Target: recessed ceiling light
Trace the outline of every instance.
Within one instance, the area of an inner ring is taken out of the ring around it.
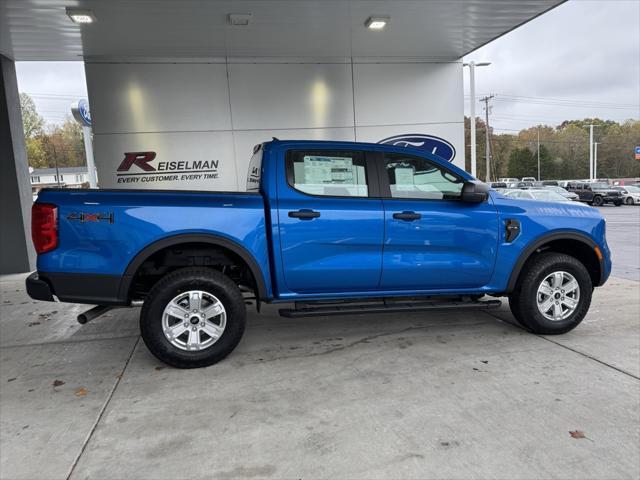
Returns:
[[[247,26],[250,24],[252,16],[251,14],[229,14],[228,16],[229,24],[235,26]]]
[[[66,8],[66,13],[69,17],[74,23],[83,24],[87,24],[95,22],[96,18],[91,10],[84,9],[70,8]]]
[[[368,29],[373,30],[383,30],[389,21],[389,17],[385,16],[383,17],[370,17],[366,20],[365,25]]]

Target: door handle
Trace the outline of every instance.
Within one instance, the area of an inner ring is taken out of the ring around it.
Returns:
[[[394,213],[392,218],[396,219],[408,221],[412,221],[416,220],[421,219],[421,214],[411,211],[404,211],[400,213]]]
[[[292,218],[298,218],[302,220],[309,220],[315,218],[320,217],[320,212],[315,211],[307,209],[300,209],[302,210],[288,212],[288,216]]]

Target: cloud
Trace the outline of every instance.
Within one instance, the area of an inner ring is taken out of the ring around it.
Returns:
[[[568,118],[598,117],[620,121],[630,118],[640,119],[640,3],[636,0],[610,0],[606,1],[569,1],[465,57],[465,61],[492,61],[492,66],[476,69],[477,95],[491,93],[499,95],[493,103],[492,124],[498,128],[518,129],[541,123],[555,125]],[[16,62],[19,90],[32,93],[38,109],[49,123],[60,123],[69,114],[72,101],[86,96],[86,84],[82,62]],[[532,104],[530,100],[516,102],[500,94],[542,98],[580,100],[585,104],[559,105]],[[596,108],[596,104],[603,102],[634,106],[635,108]],[[465,88],[468,95],[468,72],[465,68]],[[477,102],[476,114],[483,115],[482,110]]]
[[[598,117],[620,121],[630,118],[640,119],[640,2],[611,0],[604,2],[572,1],[564,4],[467,56],[464,61],[491,61],[493,65],[476,70],[476,92],[482,94],[493,93],[498,95],[493,107],[494,125],[507,129],[518,129],[541,123],[556,125],[564,118]],[[500,98],[500,94],[581,101],[571,104],[551,105],[533,104],[531,99],[516,101]],[[603,103],[626,105],[632,108],[601,108]],[[468,88],[468,74],[465,70],[465,88]],[[476,108],[477,115],[483,112]]]
[[[71,116],[70,110],[72,102],[87,97],[87,90],[83,62],[16,62],[16,69],[19,91],[29,93],[32,97],[40,114],[44,117],[48,124],[63,123],[66,117]]]

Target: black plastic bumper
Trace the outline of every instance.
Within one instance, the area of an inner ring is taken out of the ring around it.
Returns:
[[[119,296],[121,276],[93,274],[79,274],[48,272],[34,272],[26,279],[26,289],[30,297],[36,300],[51,301],[58,300],[62,302],[121,306],[128,304],[126,295]]]
[[[26,289],[28,294],[32,299],[44,301],[55,301],[49,284],[45,281],[39,278],[38,272],[33,272],[27,277],[26,282]]]

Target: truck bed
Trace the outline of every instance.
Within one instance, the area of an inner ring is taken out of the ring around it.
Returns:
[[[269,272],[269,260],[266,235],[264,202],[260,193],[226,192],[213,193],[207,192],[131,190],[88,190],[46,189],[39,192],[38,201],[58,205],[59,247],[38,257],[37,268],[42,278],[63,277],[70,280],[69,293],[73,291],[75,282],[95,283],[95,288],[89,288],[89,295],[98,294],[103,303],[121,303],[123,294],[120,290],[120,280],[138,254],[156,244],[171,237],[204,234],[218,236],[240,246],[247,251],[263,272]],[[54,292],[61,300],[65,301],[65,292]]]

